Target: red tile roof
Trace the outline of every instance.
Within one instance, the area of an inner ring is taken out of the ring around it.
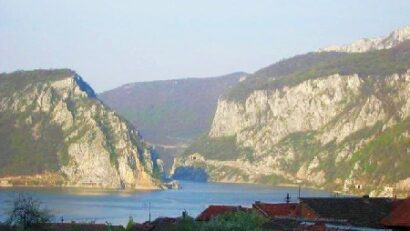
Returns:
[[[391,227],[405,227],[410,228],[410,198],[408,198],[400,202],[387,217],[383,218],[381,222],[383,225]]]
[[[279,216],[296,216],[297,214],[298,208],[298,204],[296,203],[290,203],[272,204],[262,203],[256,202],[258,203],[253,204],[253,208],[264,215],[265,216],[269,218],[273,218]]]
[[[241,211],[248,211],[249,209],[241,207],[242,206],[234,206],[216,205],[211,205],[200,214],[196,219],[196,220],[201,221],[208,221],[212,218],[218,215],[219,215],[230,212]]]

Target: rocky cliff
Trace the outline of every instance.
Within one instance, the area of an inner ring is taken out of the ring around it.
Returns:
[[[79,75],[70,70],[36,70],[34,71],[18,71],[13,73],[0,75],[0,134],[1,138],[0,149],[0,175],[3,183],[12,184],[28,184],[115,188],[160,188],[160,161],[153,156],[150,148],[142,141],[138,132],[128,123],[97,99],[93,90]]]
[[[321,49],[318,51],[326,51],[349,52],[367,52],[373,50],[389,49],[396,46],[400,43],[409,39],[410,37],[410,25],[396,30],[392,32],[386,37],[370,38],[362,39],[355,42],[351,44],[339,46],[332,46]]]
[[[174,157],[178,154],[193,140],[202,134],[206,132],[210,125],[217,106],[218,97],[222,95],[225,91],[237,83],[241,77],[244,77],[247,73],[239,72],[229,74],[217,77],[199,78],[191,78],[132,83],[102,93],[98,95],[99,99],[109,106],[136,126],[142,134],[145,140],[154,146],[160,157],[164,162],[164,168],[168,172],[172,165]]]
[[[188,148],[184,155],[176,160],[173,171],[187,167],[193,167],[205,169],[211,181],[264,183],[273,184],[296,184],[352,193],[370,193],[374,195],[406,194],[410,188],[410,88],[410,34],[407,32],[407,40],[402,36],[392,42],[392,46],[388,49],[366,51],[355,53],[321,52],[302,55],[285,60],[260,70],[246,80],[241,82],[219,99],[218,106],[208,136],[203,137]]]

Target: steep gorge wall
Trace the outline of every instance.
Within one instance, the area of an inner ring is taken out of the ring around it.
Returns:
[[[399,193],[410,189],[409,185],[404,183],[410,181],[410,168],[406,167],[410,162],[410,128],[409,124],[410,104],[410,72],[381,77],[372,76],[360,77],[356,74],[345,76],[337,74],[303,82],[295,86],[272,90],[255,90],[244,102],[220,99],[209,135],[210,140],[234,135],[237,146],[253,149],[253,156],[251,160],[243,157],[235,157],[230,160],[209,159],[199,153],[177,159],[174,169],[180,166],[195,166],[207,169],[211,180],[232,182],[297,183],[316,187],[349,192],[381,194],[395,190]]]
[[[21,162],[18,155],[29,152],[25,149],[20,152],[8,152],[2,153],[4,166],[20,166],[20,168],[11,168],[7,171],[2,172],[2,177],[11,180],[20,175],[53,174],[62,177],[58,184],[70,186],[116,188],[159,188],[161,184],[159,178],[161,168],[160,161],[153,157],[151,150],[146,144],[142,142],[138,132],[129,123],[122,119],[98,100],[90,87],[75,73],[44,81],[33,81],[26,83],[18,76],[7,84],[14,87],[19,80],[17,91],[0,96],[0,112],[4,115],[8,114],[13,116],[16,120],[11,120],[15,128],[24,127],[29,135],[27,137],[23,134],[10,131],[10,139],[13,140],[17,138],[34,141],[48,136],[44,132],[46,127],[51,126],[55,127],[55,134],[48,137],[61,136],[55,143],[44,142],[43,146],[54,150],[50,151],[48,159],[40,167],[28,172],[21,171],[21,168],[30,168],[27,163]],[[31,155],[40,157],[46,155],[42,152],[38,154],[36,148]],[[2,81],[9,81],[13,74],[2,76]],[[32,149],[29,142],[27,149]],[[9,147],[11,151],[17,147]]]
[[[350,193],[378,195],[399,195],[406,196],[410,191],[410,80],[410,27],[405,27],[394,31],[385,37],[370,39],[363,39],[348,45],[331,47],[286,59],[261,69],[238,84],[220,98],[213,122],[208,135],[193,143],[181,157],[176,159],[173,171],[186,167],[204,168],[212,181],[261,183],[274,184],[296,184]]]

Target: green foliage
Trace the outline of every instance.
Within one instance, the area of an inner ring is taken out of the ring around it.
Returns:
[[[25,87],[31,84],[45,83],[50,81],[63,79],[71,76],[76,75],[74,71],[67,69],[58,69],[54,70],[50,70],[44,70],[22,71],[18,71],[10,73],[4,74],[6,73],[0,74],[0,98],[4,96],[8,96],[16,92],[22,91]]]
[[[106,230],[109,231],[124,231],[124,228],[121,226],[113,226],[110,222],[106,222]]]
[[[209,128],[213,116],[215,112],[217,101],[220,95],[224,92],[231,86],[237,83],[239,79],[245,73],[235,73],[215,78],[194,78],[136,83],[126,85],[100,94],[99,98],[127,119],[136,125],[146,139],[153,143],[160,144],[176,144],[186,143],[193,139],[198,137]]]
[[[183,219],[180,222],[169,230],[173,231],[200,231],[201,229],[201,224],[193,219],[194,218],[188,217]]]
[[[0,167],[0,176],[15,175],[29,175],[41,173],[48,171],[55,171],[59,169],[59,157],[57,153],[63,146],[64,138],[60,127],[50,122],[50,118],[45,113],[31,113],[30,115],[22,114],[14,114],[3,112],[0,115]],[[23,121],[31,116],[32,123],[30,124]]]
[[[277,184],[286,182],[286,180],[285,178],[281,176],[275,175],[271,174],[273,175],[268,175],[260,177],[257,181],[258,183],[272,185],[277,185]]]
[[[391,49],[372,51],[364,53],[344,53],[330,52],[310,53],[293,57],[276,63],[261,70],[238,84],[223,96],[228,100],[237,101],[244,101],[253,91],[258,90],[280,89],[286,86],[294,86],[306,80],[318,78],[338,73],[342,75],[357,74],[361,77],[373,76],[373,78],[382,77],[396,73],[403,73],[410,68],[410,42],[404,42],[399,46]]]
[[[238,147],[236,143],[236,136],[229,136],[223,137],[211,138],[205,135],[198,139],[187,148],[184,153],[185,156],[195,153],[199,153],[204,156],[208,159],[223,160],[233,160],[243,156],[247,155],[249,156],[252,151],[250,148],[246,148],[246,149]]]
[[[410,131],[410,121],[407,119],[394,126],[387,129],[380,133],[370,142],[354,154],[351,160],[351,165],[359,161],[361,162],[364,168],[363,175],[370,179],[379,179],[383,178],[388,182],[394,182],[401,179],[404,179],[409,176],[410,172],[409,164],[410,162],[409,150],[410,144],[410,139],[402,134]],[[394,167],[394,171],[390,171],[393,165]]]
[[[131,231],[135,225],[135,223],[133,219],[134,218],[130,216],[126,226],[125,231]]]
[[[113,165],[118,169],[118,165],[119,165],[117,157],[117,151],[114,144],[116,140],[115,139],[115,135],[111,126],[110,125],[110,121],[108,121],[106,112],[102,111],[99,111],[101,112],[97,114],[101,114],[101,115],[94,118],[97,123],[98,127],[100,128],[103,133],[105,137],[105,147],[109,153],[110,155],[110,160]]]
[[[298,132],[292,133],[280,141],[278,145],[288,148],[293,148],[295,155],[295,160],[290,163],[286,163],[288,170],[292,172],[297,172],[302,164],[312,160],[318,153],[321,149],[320,142],[315,139],[315,134],[312,130],[307,132]]]
[[[213,218],[208,222],[202,222],[196,221],[191,218],[184,219],[179,223],[175,226],[173,230],[178,231],[241,231],[253,231],[262,230],[261,226],[268,221],[266,218],[255,212],[245,212],[239,211],[237,212],[227,213],[217,216]]]
[[[10,226],[15,227],[19,229],[26,229],[35,225],[43,224],[50,221],[52,217],[50,211],[41,207],[41,203],[37,200],[34,199],[30,196],[28,196],[21,194],[13,202],[13,206],[7,219],[6,223]]]

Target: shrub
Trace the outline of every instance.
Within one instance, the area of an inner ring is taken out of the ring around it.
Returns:
[[[260,228],[267,220],[267,219],[255,212],[247,212],[237,211],[239,212],[228,213],[217,216],[213,218],[208,222],[200,222],[196,221],[191,218],[184,219],[175,226],[173,230],[184,231],[256,231],[261,230]]]
[[[134,223],[133,217],[130,216],[126,227],[125,230],[127,231],[131,231],[134,226],[135,226],[135,221]]]
[[[195,231],[200,230],[200,223],[196,221],[193,218],[189,217],[185,217],[187,218],[183,218],[178,224],[173,227],[172,231]]]
[[[244,212],[238,211],[240,212],[228,213],[215,217],[208,222],[203,224],[200,231],[255,231],[260,230],[261,225],[268,221],[263,217],[255,212]]]
[[[29,227],[36,225],[43,224],[50,221],[52,217],[50,211],[46,209],[41,207],[41,202],[32,198],[32,197],[27,195],[19,194],[19,196],[13,201],[13,205],[12,209],[6,222],[7,225],[15,227],[19,229],[26,229]]]

